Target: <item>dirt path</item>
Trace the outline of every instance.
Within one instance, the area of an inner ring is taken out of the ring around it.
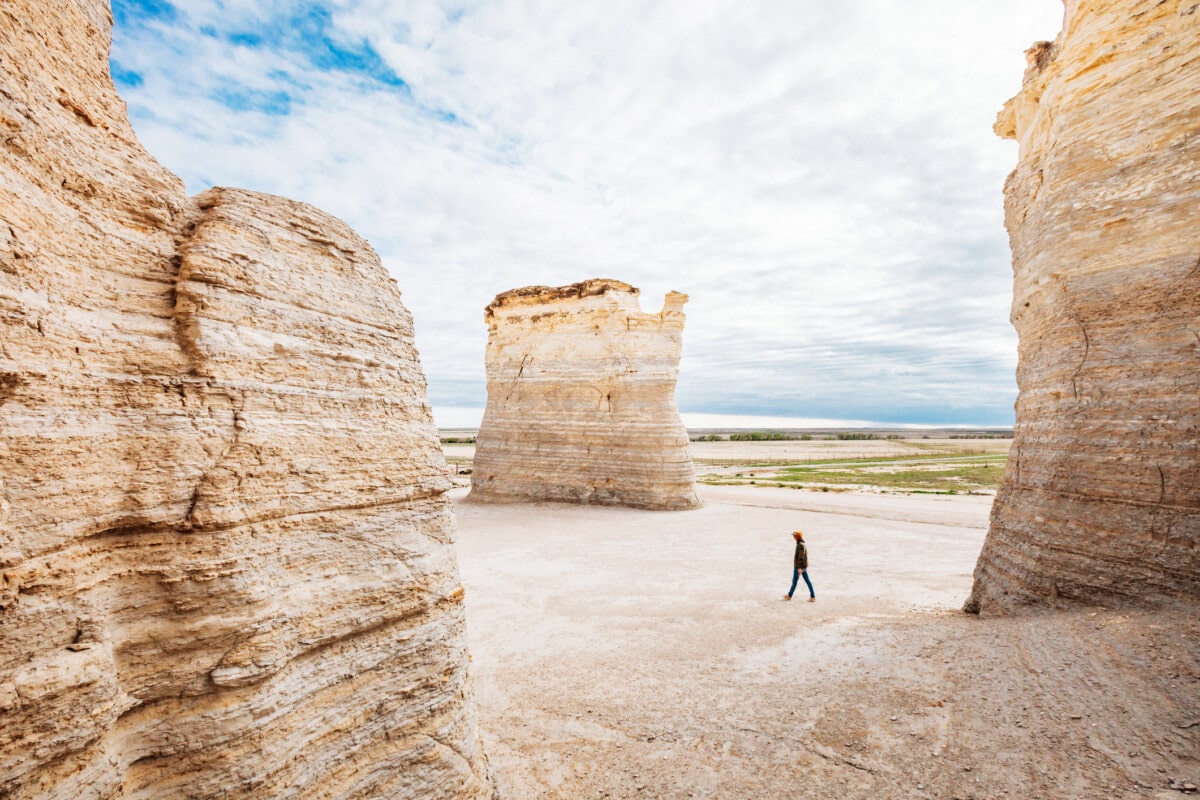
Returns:
[[[1167,788],[1169,780],[1200,782],[1200,623],[1194,613],[1124,613],[1083,610],[1012,620],[983,620],[959,613],[984,533],[989,498],[824,494],[768,489],[704,487],[705,508],[676,514],[553,505],[495,506],[459,504],[459,543],[482,728],[506,800],[565,798],[996,798],[1185,797]],[[779,600],[790,577],[791,529],[808,533],[817,603]]]

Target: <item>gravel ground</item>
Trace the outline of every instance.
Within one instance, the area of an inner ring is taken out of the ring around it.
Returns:
[[[505,800],[544,798],[1109,798],[1184,798],[1174,787],[1200,783],[1200,623],[1195,609],[1157,612],[1080,608],[1013,619],[981,619],[960,613],[984,534],[991,497],[810,493],[766,488],[701,487],[704,509],[672,513],[548,504],[497,506],[458,503],[460,561],[466,593],[474,678],[484,737]],[[788,585],[794,528],[805,530],[818,601],[780,600]]]

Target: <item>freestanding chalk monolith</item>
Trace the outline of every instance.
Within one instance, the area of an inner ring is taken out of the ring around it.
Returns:
[[[699,506],[687,433],[680,419],[674,395],[682,344],[684,294],[669,293],[661,313],[642,313],[638,303],[638,290],[620,281],[597,279],[562,287],[530,287],[499,294],[486,310],[489,338],[486,354],[488,402],[476,449],[470,499],[485,502],[555,501],[630,506],[653,509],[684,509]]]

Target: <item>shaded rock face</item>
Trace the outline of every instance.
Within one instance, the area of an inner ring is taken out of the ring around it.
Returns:
[[[107,72],[111,16],[102,0],[9,0],[0,14],[0,432],[0,797],[473,798],[492,794],[471,700],[448,483],[407,313],[372,248],[342,223],[304,204],[243,191],[214,189],[194,199],[138,145]]]
[[[1058,598],[1099,603],[1161,604],[1200,598],[1200,139],[1200,7],[1195,2],[1067,1],[1064,29],[1057,41],[1033,46],[1023,88],[998,117],[996,132],[1020,142],[1020,162],[1006,183],[1006,214],[1014,260],[1015,284],[1012,318],[1020,336],[1016,433],[1009,468],[994,507],[991,527],[977,568],[968,610],[999,611]]]
[[[490,335],[486,355],[488,402],[475,453],[470,500],[496,502],[554,501],[629,506],[653,509],[684,509],[699,506],[687,433],[680,419],[674,395],[682,346],[685,294],[670,293],[660,313],[641,313],[637,289],[618,281],[598,279],[563,287],[529,287],[500,294],[485,310]]]

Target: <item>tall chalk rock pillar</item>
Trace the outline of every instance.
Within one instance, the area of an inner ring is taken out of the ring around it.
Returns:
[[[1063,600],[1091,603],[1156,605],[1200,600],[1200,101],[1200,8],[1194,0],[1067,0],[1064,27],[1057,41],[1033,46],[1022,90],[999,114],[996,131],[1020,143],[1019,164],[1006,183],[1006,219],[1012,245],[1015,279],[1012,319],[1020,338],[1016,431],[1009,466],[995,505],[967,609],[988,613]]]
[[[472,701],[447,477],[414,344],[412,322],[398,290],[367,243],[341,222],[307,205],[251,192],[216,188],[194,198],[138,144],[108,72],[112,17],[105,0],[7,0],[0,9],[0,572],[0,798],[487,798],[492,792]]]
[[[486,310],[489,338],[486,355],[488,402],[476,449],[470,500],[489,502],[559,501],[673,510],[699,506],[687,433],[680,419],[674,395],[682,346],[685,294],[669,293],[661,313],[641,313],[637,289],[618,281],[597,279],[562,287],[530,287],[499,294]]]

